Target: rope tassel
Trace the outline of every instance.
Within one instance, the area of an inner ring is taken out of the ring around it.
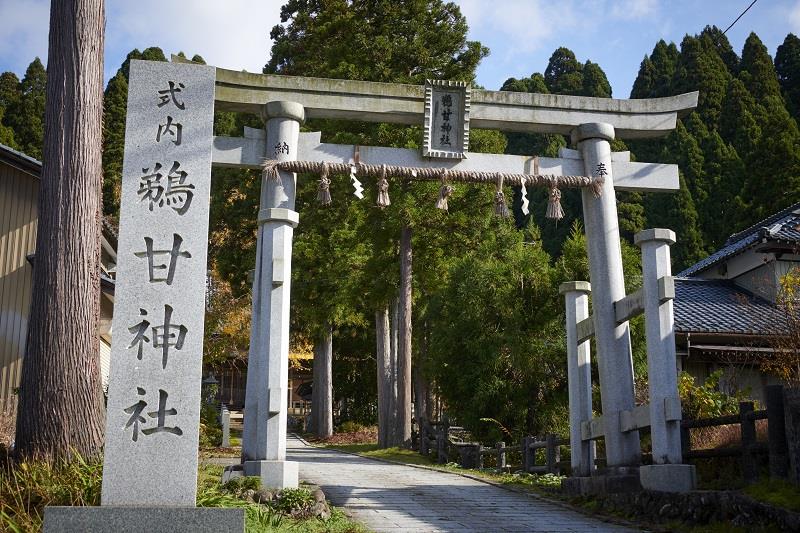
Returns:
[[[561,205],[561,192],[556,186],[550,186],[549,197],[545,218],[559,220],[564,217],[564,212]]]
[[[381,174],[378,183],[378,193],[377,198],[376,205],[382,209],[390,205],[391,203],[388,193],[389,184],[386,175],[386,164],[382,165]]]
[[[265,160],[263,165],[262,176],[267,179],[268,182],[272,182],[277,184],[281,184],[281,180],[279,175],[278,168],[279,161],[275,160]]]
[[[318,184],[317,195],[317,199],[321,206],[329,206],[332,202],[330,191],[330,186],[331,180],[328,178],[329,170],[328,164],[323,164]]]
[[[503,192],[503,177],[501,174],[497,182],[497,189],[495,195],[495,215],[502,218],[509,218],[509,211],[506,204],[505,196]]]
[[[447,180],[447,170],[443,168],[441,174],[441,180],[442,184],[440,189],[439,196],[436,203],[436,208],[448,212],[448,199],[452,194],[454,190],[452,186],[448,185]]]

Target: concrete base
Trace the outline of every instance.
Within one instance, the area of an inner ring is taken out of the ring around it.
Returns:
[[[293,461],[273,461],[264,460],[260,461],[246,461],[244,464],[244,476],[257,476],[261,478],[261,483],[264,488],[278,489],[291,488],[297,488],[299,484],[298,471],[298,463]]]
[[[638,474],[611,474],[607,475],[600,475],[581,477],[570,477],[562,480],[561,488],[563,493],[572,496],[592,495],[601,494],[618,493],[637,492],[642,489]]]
[[[645,490],[682,493],[689,492],[695,489],[697,485],[696,471],[694,465],[681,464],[664,464],[660,465],[648,465],[640,467],[640,483]]]
[[[150,533],[194,533],[202,531],[211,531],[223,533],[244,533],[245,521],[244,509],[238,508],[154,507],[134,507],[101,506],[97,507],[45,507],[43,533],[139,533],[143,531]]]

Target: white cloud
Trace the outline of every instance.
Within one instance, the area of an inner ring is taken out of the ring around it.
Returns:
[[[610,13],[611,17],[623,20],[633,20],[642,19],[655,15],[658,9],[658,0],[611,0],[611,8]]]
[[[259,72],[268,60],[271,45],[269,34],[272,27],[279,22],[281,0],[271,0],[256,2],[249,0],[197,0],[190,2],[165,2],[161,0],[110,0],[107,5],[107,25],[106,38],[107,64],[111,59],[107,53],[115,49],[124,55],[134,47],[141,49],[151,46],[159,46],[168,54],[183,51],[190,57],[198,53],[210,64],[225,68]],[[106,64],[107,71],[115,70],[118,65]]]
[[[513,55],[538,49],[558,31],[562,31],[574,23],[574,14],[571,2],[560,2],[557,8],[541,0],[505,0],[501,3],[482,0],[454,0],[460,7],[468,22],[472,35],[486,43],[501,41],[506,46],[505,50],[492,50],[493,55]]]
[[[28,64],[38,55],[44,62],[47,56],[49,15],[49,0],[0,0],[0,55],[6,68],[22,75]]]

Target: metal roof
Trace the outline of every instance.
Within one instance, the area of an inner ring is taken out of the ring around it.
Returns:
[[[676,277],[674,307],[675,331],[679,333],[717,333],[747,335],[771,335],[780,334],[786,326],[785,317],[774,304],[747,291],[729,280],[710,280],[691,278]]]
[[[729,237],[724,247],[704,259],[682,271],[678,275],[684,277],[693,276],[728,258],[743,252],[759,242],[766,241],[800,242],[800,203],[796,203],[748,228]]]
[[[38,178],[40,177],[41,170],[42,166],[41,162],[23,153],[3,144],[0,144],[0,160],[1,160],[17,168]]]

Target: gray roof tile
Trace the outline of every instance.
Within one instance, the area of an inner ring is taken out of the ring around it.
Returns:
[[[677,277],[675,285],[676,293],[674,303],[675,331],[682,333],[722,333],[748,335],[767,335],[779,333],[785,326],[785,320],[779,309],[773,304],[741,288],[729,280],[711,280]]]

